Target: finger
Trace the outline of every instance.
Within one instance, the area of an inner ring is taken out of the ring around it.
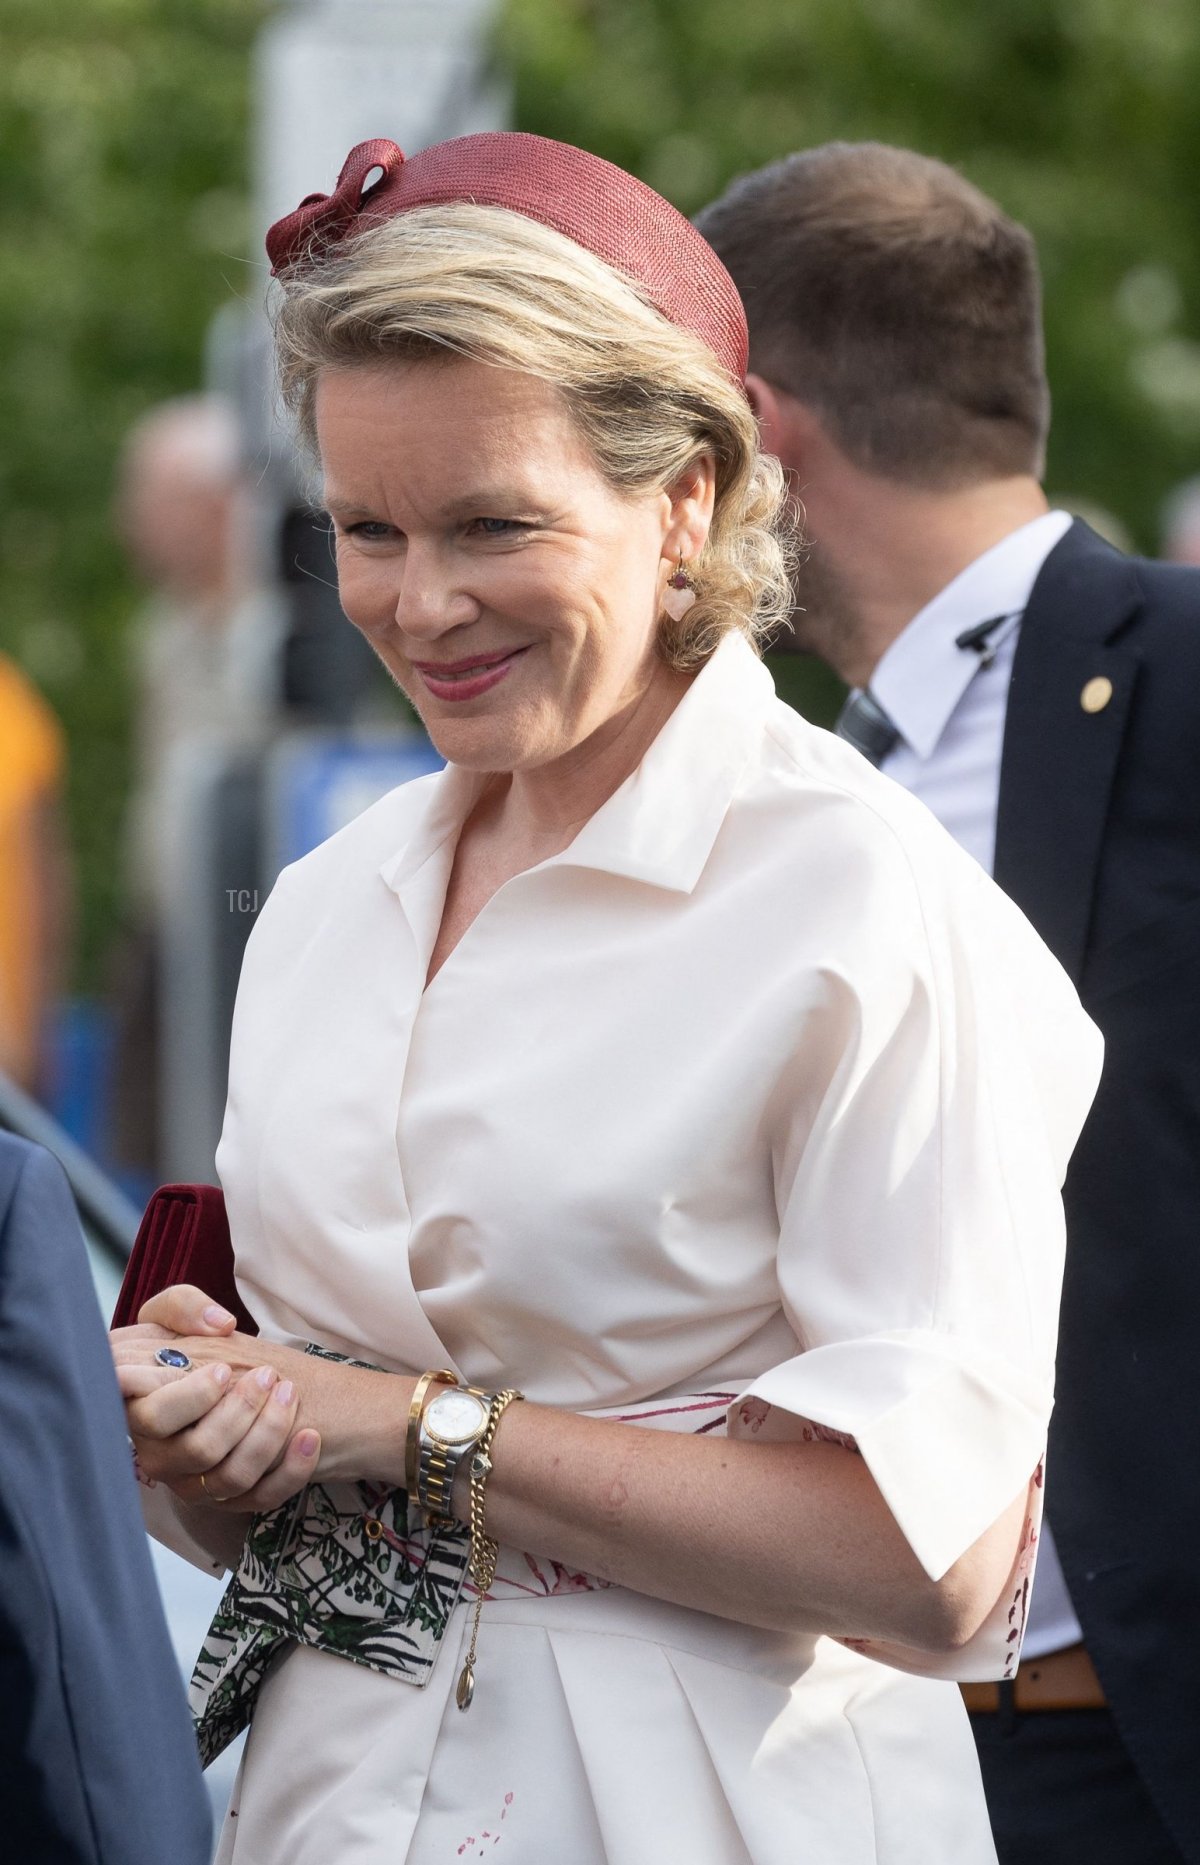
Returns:
[[[224,1389],[213,1403],[175,1431],[166,1433],[162,1430],[165,1393],[151,1395],[146,1401],[127,1404],[127,1416],[146,1474],[175,1486],[185,1479],[191,1482],[199,1472],[208,1470],[223,1460],[246,1433],[277,1379],[273,1368],[261,1367],[239,1377],[219,1382]],[[134,1427],[148,1421],[152,1428],[143,1435]]]
[[[310,1428],[297,1433],[289,1442],[281,1462],[252,1489],[238,1497],[230,1507],[237,1512],[261,1512],[276,1509],[315,1479],[321,1443],[319,1433]]]
[[[227,1365],[218,1363],[211,1366],[193,1368],[190,1372],[171,1374],[169,1369],[122,1367],[118,1372],[118,1381],[157,1371],[169,1373],[165,1383],[157,1384],[146,1394],[127,1398],[126,1413],[129,1434],[137,1439],[166,1440],[193,1426],[220,1404],[233,1374]]]
[[[236,1449],[255,1422],[279,1379],[274,1367],[264,1365],[245,1372],[231,1382],[221,1402],[189,1429],[181,1433],[172,1448],[172,1467],[194,1473],[215,1469]]]
[[[157,1351],[165,1344],[176,1344],[180,1338],[166,1328],[140,1328],[123,1331],[122,1337],[110,1336],[110,1346],[114,1362],[118,1366],[125,1364],[154,1364]]]
[[[281,1461],[293,1432],[300,1397],[292,1380],[282,1380],[275,1385],[268,1399],[241,1440],[221,1463],[205,1472],[205,1494],[227,1500],[240,1497],[252,1489]]]
[[[152,1363],[128,1361],[116,1363],[115,1368],[118,1386],[123,1398],[127,1400],[145,1397],[171,1383],[177,1383],[188,1375],[179,1371]]]
[[[203,1291],[193,1285],[178,1284],[161,1291],[151,1298],[139,1311],[138,1320],[140,1324],[157,1324],[177,1334],[201,1336],[227,1334],[236,1327],[236,1318],[227,1310],[215,1302]]]
[[[115,1367],[118,1387],[125,1400],[147,1397],[170,1384],[176,1384],[190,1377],[192,1373],[200,1371],[214,1372],[219,1365],[229,1371],[229,1362],[209,1361],[195,1363],[191,1369],[178,1369],[142,1359],[117,1361]],[[227,1382],[224,1372],[217,1376],[222,1388]]]
[[[222,1363],[236,1366],[240,1370],[263,1363],[260,1354],[247,1359],[245,1352],[246,1337],[235,1335],[200,1337],[179,1335],[167,1330],[157,1330],[142,1337],[112,1344],[112,1354],[115,1366],[140,1365],[165,1367],[177,1377],[189,1370],[189,1366],[176,1366],[159,1358],[164,1345],[183,1355],[192,1367]]]

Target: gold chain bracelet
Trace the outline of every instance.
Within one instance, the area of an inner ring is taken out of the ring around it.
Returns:
[[[495,1577],[499,1551],[498,1542],[487,1534],[485,1524],[485,1490],[492,1468],[490,1452],[501,1417],[511,1402],[522,1400],[525,1395],[514,1389],[504,1389],[493,1397],[487,1422],[470,1464],[470,1499],[469,1518],[470,1540],[469,1572],[477,1593],[468,1653],[457,1684],[456,1699],[459,1709],[465,1711],[470,1707],[475,1691],[474,1667],[484,1598]]]

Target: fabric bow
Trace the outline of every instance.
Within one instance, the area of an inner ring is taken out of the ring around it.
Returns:
[[[273,225],[265,238],[273,276],[277,276],[310,251],[314,244],[332,245],[344,238],[384,191],[390,190],[399,176],[406,158],[399,146],[389,139],[376,139],[357,144],[346,159],[332,194],[315,193],[305,197],[297,209]],[[369,188],[363,188],[367,177],[376,168],[384,172]]]

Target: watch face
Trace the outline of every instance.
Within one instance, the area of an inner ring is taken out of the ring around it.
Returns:
[[[477,1438],[483,1430],[487,1419],[487,1411],[481,1401],[469,1393],[458,1391],[442,1392],[431,1401],[425,1412],[424,1421],[430,1434],[447,1444],[466,1444]]]

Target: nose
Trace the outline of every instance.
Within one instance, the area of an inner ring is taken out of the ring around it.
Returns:
[[[480,603],[463,586],[462,579],[450,555],[435,548],[419,545],[410,539],[405,555],[395,606],[395,623],[401,635],[415,642],[429,642],[476,620],[480,612]]]

